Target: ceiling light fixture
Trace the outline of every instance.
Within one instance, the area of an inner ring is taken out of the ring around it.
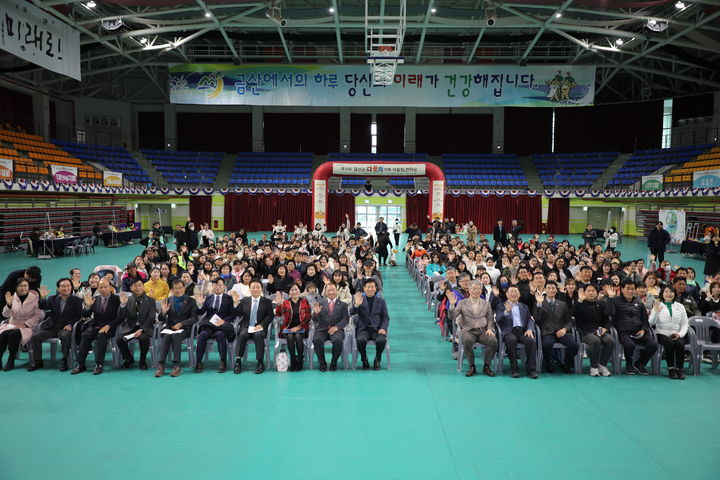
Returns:
[[[622,46],[624,44],[624,40],[620,38],[619,38],[615,40],[615,44],[618,46]]]
[[[562,17],[562,13],[561,12],[557,12],[555,15],[556,18],[560,18]]]
[[[148,40],[147,37],[143,37],[140,39],[140,43],[145,44],[147,44]]]
[[[95,8],[97,5],[95,1],[92,0],[88,2],[87,1],[86,6],[88,8]]]
[[[331,7],[328,9],[329,13],[333,14],[335,11],[336,10],[332,7]]]
[[[431,7],[431,13],[434,14],[437,12],[437,9],[433,7],[432,9]]]
[[[686,8],[686,6],[684,2],[682,1],[678,1],[675,5],[676,9],[677,9],[681,10]]]
[[[206,18],[210,18],[211,16],[211,14],[208,10],[206,13],[205,11],[205,16]]]

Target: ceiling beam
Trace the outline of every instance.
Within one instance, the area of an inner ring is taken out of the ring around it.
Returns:
[[[554,14],[550,14],[546,19],[542,26],[538,30],[535,36],[526,49],[521,58],[521,61],[526,59],[541,37],[547,28],[553,21],[556,18]],[[562,13],[574,0],[565,0],[565,2],[558,8],[556,13]]]
[[[338,3],[337,0],[332,0],[333,16],[333,20],[335,27],[335,31],[337,47],[338,59],[340,64],[344,63],[343,48],[341,36],[341,29],[340,24]]]
[[[423,21],[423,25],[415,59],[416,64],[420,63],[420,61],[427,31],[429,25],[429,21],[432,15],[432,9],[434,4],[434,0],[429,0]]]

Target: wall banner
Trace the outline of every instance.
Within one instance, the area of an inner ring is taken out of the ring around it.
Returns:
[[[24,0],[0,0],[0,14],[2,18],[0,22],[0,48],[22,59],[51,71],[68,76],[76,80],[81,81],[80,50],[80,36],[79,32],[55,17],[47,13]]]
[[[693,188],[713,188],[720,187],[720,170],[707,170],[705,171],[699,171],[693,172]]]
[[[595,87],[595,66],[562,65],[558,66],[462,65],[429,66],[425,65],[398,65],[392,86],[377,86],[372,84],[372,75],[367,65],[243,65],[221,64],[176,64],[169,68],[169,86],[171,103],[184,104],[221,105],[332,106],[475,107],[500,106],[533,107],[587,106],[593,104]]]
[[[673,243],[682,243],[686,238],[686,212],[683,210],[659,210],[659,221],[663,222],[664,229],[669,233]]]
[[[355,162],[351,163],[334,163],[332,174],[337,175],[382,176],[424,176],[426,172],[424,164],[384,164],[372,163]]]
[[[13,160],[9,159],[0,159],[0,180],[11,181],[13,180]]]
[[[656,191],[663,190],[664,179],[663,175],[650,175],[646,176],[641,176],[641,190],[648,191]]]
[[[77,167],[54,165],[50,165],[51,169],[52,181],[57,184],[78,184]]]
[[[103,182],[104,186],[111,187],[123,187],[123,174],[120,172],[107,171],[103,171]]]

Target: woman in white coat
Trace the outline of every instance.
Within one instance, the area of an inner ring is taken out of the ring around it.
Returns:
[[[655,327],[658,342],[665,350],[670,379],[685,379],[684,364],[684,352],[685,338],[688,328],[688,317],[683,304],[675,301],[675,292],[672,287],[666,286],[661,291],[662,301],[656,299],[649,318],[650,325]]]
[[[617,245],[619,239],[619,235],[615,227],[610,227],[609,230],[604,233],[604,237],[606,238],[606,250],[614,251]]]
[[[37,292],[30,290],[28,281],[23,278],[18,280],[15,294],[6,293],[6,305],[1,313],[7,320],[0,324],[0,364],[5,350],[9,349],[9,357],[2,371],[8,371],[14,369],[14,361],[20,345],[25,345],[30,339],[33,333],[33,327],[39,323],[44,317],[44,311],[39,308],[39,296]]]

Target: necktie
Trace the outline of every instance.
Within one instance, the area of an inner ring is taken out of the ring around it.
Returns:
[[[334,300],[331,300],[329,303],[329,307],[330,315],[334,314],[333,313],[334,307]]]
[[[220,306],[220,297],[219,295],[215,295],[214,309],[217,311],[219,310]]]
[[[257,317],[258,301],[257,299],[253,299],[250,317],[250,326],[255,326],[257,323]]]
[[[101,313],[105,313],[107,303],[107,299],[106,297],[102,297],[101,304]]]

